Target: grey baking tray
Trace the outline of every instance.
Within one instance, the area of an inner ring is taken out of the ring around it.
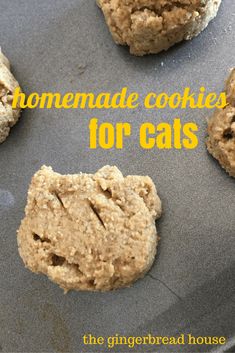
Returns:
[[[207,153],[204,144],[206,132],[206,116],[211,113],[207,110],[165,111],[148,111],[140,107],[137,111],[122,110],[118,111],[40,110],[26,110],[5,143],[0,148],[0,352],[106,352],[106,348],[86,347],[82,344],[82,337],[85,333],[106,336],[118,333],[128,336],[139,336],[151,333],[157,335],[173,335],[190,332],[196,336],[227,336],[226,347],[197,346],[142,348],[138,347],[137,351],[176,352],[213,352],[234,351],[235,337],[235,290],[234,286],[235,270],[234,260],[235,248],[235,180],[229,177]],[[50,165],[57,171],[63,173],[94,172],[105,164],[117,165],[125,175],[130,174],[150,175],[156,184],[163,203],[164,215],[158,223],[161,240],[156,261],[150,273],[131,288],[105,294],[72,292],[65,296],[61,290],[43,276],[34,275],[24,268],[17,251],[16,232],[24,213],[28,185],[32,176],[43,164]],[[189,42],[185,42],[160,55],[137,58],[129,55],[128,50],[114,44],[104,22],[103,17],[94,0],[0,0],[0,45],[12,63],[14,73],[26,93],[49,91],[67,92],[72,91],[116,91],[125,85],[143,95],[152,90],[173,92],[189,86],[196,90],[203,84],[210,91],[220,92],[229,69],[235,65],[235,0],[224,0],[218,16],[200,36]],[[178,115],[184,121],[195,121],[199,126],[199,145],[196,150],[168,151],[153,150],[145,151],[139,147],[137,134],[140,123],[148,120],[157,123],[162,120],[171,122]],[[88,121],[94,115],[102,121],[130,121],[135,132],[122,151],[88,150]],[[136,351],[124,347],[113,351]]]

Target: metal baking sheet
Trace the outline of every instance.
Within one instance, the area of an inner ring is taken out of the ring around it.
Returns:
[[[234,351],[235,327],[234,259],[235,241],[235,183],[206,152],[205,144],[207,110],[150,111],[140,108],[136,110],[99,111],[77,110],[26,110],[5,143],[0,148],[0,352],[106,352],[106,347],[84,346],[81,337],[86,333],[102,336],[109,336],[117,333],[128,336],[139,336],[151,333],[157,335],[174,335],[189,332],[196,336],[227,336],[227,347],[183,346],[178,349],[183,352],[212,352]],[[71,292],[65,296],[61,290],[43,276],[38,276],[25,269],[17,251],[16,232],[24,213],[28,186],[32,176],[43,164],[50,165],[57,171],[63,173],[94,172],[105,164],[116,165],[126,174],[150,175],[156,184],[163,203],[164,213],[158,224],[161,240],[156,261],[149,275],[130,288],[104,294]],[[235,0],[224,0],[217,17],[202,34],[192,41],[181,43],[165,53],[139,58],[131,56],[126,48],[115,46],[105,24],[101,11],[97,7],[94,0],[0,0],[0,45],[11,61],[14,73],[26,93],[49,91],[61,92],[92,91],[117,91],[125,85],[143,95],[151,91],[175,92],[189,86],[196,90],[203,85],[210,91],[220,92],[229,69],[235,65]],[[139,147],[137,134],[140,124],[145,121],[172,121],[177,115],[184,121],[195,121],[199,127],[199,147],[195,150],[169,151],[156,149],[145,151]],[[122,151],[88,150],[88,120],[95,115],[101,121],[128,121],[132,123],[134,132]],[[112,350],[128,352],[139,351],[176,352],[175,347],[138,347],[134,350],[122,347]]]

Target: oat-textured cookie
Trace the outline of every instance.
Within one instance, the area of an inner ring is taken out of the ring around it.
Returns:
[[[128,45],[132,54],[140,56],[152,53],[158,53],[169,48],[173,45],[183,40],[188,40],[196,36],[207,27],[208,23],[215,17],[220,6],[221,0],[97,0],[98,4],[101,8],[104,14],[107,24],[116,43],[123,45]]]
[[[228,105],[223,109],[217,110],[210,119],[208,123],[208,132],[209,136],[207,142],[207,147],[209,152],[218,160],[221,165],[231,176],[235,177],[235,70],[233,69],[230,75],[226,85],[227,99]]]
[[[25,215],[18,232],[18,242],[20,254],[26,266],[34,272],[46,274],[53,281],[59,284],[65,291],[72,290],[106,291],[130,285],[149,270],[155,258],[157,242],[157,235],[155,221],[161,214],[161,203],[152,180],[146,176],[131,176],[123,177],[122,173],[115,167],[105,166],[94,174],[63,175],[53,172],[52,168],[43,166],[34,176],[29,189]]]
[[[18,82],[15,79],[10,71],[10,64],[7,58],[3,54],[0,49],[0,143],[4,142],[7,137],[8,137],[11,127],[15,125],[19,118],[20,114],[20,108],[12,109],[12,102],[14,90],[19,86]]]

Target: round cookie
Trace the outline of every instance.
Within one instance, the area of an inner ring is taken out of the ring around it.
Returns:
[[[209,137],[207,141],[207,147],[209,152],[219,161],[221,165],[231,176],[235,177],[235,108],[231,106],[227,106],[224,110],[218,110],[212,117],[209,121],[208,126],[208,131]]]
[[[7,58],[3,54],[0,49],[0,143],[4,142],[7,137],[8,137],[11,127],[15,125],[18,120],[20,116],[21,108],[12,109],[12,103],[14,90],[19,86],[18,82],[15,79],[10,71],[10,64]]]
[[[65,291],[72,290],[106,291],[130,285],[145,274],[151,267],[155,257],[158,240],[155,221],[161,214],[161,203],[152,180],[148,177],[132,176],[123,177],[122,173],[115,167],[105,166],[95,174],[61,175],[55,172],[49,167],[44,167],[35,174],[30,185],[25,215],[18,232],[18,242],[20,254],[26,266],[34,272],[46,274],[53,281],[60,285]]]
[[[235,177],[235,69],[232,69],[229,77],[226,83],[227,106],[223,109],[217,110],[214,114],[210,119],[208,123],[208,132],[207,147],[209,152],[218,160],[221,165],[231,176]]]
[[[189,40],[196,36],[207,27],[208,23],[215,17],[222,0],[97,0],[98,4],[101,8],[104,14],[107,24],[116,43],[123,45],[128,45],[132,54],[139,56],[152,53],[158,53],[169,48],[173,45],[183,40]]]

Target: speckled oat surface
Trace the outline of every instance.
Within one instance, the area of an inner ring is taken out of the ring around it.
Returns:
[[[98,352],[94,347],[87,348],[82,345],[81,336],[86,333],[108,336],[117,333],[137,336],[152,332],[158,335],[169,335],[183,332],[198,335],[226,335],[229,339],[229,347],[233,344],[235,332],[234,317],[234,269],[235,190],[234,179],[228,176],[206,150],[205,145],[207,123],[205,118],[211,116],[211,111],[189,110],[179,111],[147,111],[141,107],[135,111],[82,111],[66,110],[24,111],[19,123],[13,128],[9,137],[0,147],[0,218],[1,224],[0,251],[0,345],[3,352]],[[110,293],[68,293],[65,297],[59,288],[42,276],[36,276],[25,269],[18,254],[16,232],[23,217],[28,187],[32,176],[43,164],[50,165],[61,174],[75,173],[79,170],[92,174],[105,164],[116,165],[125,174],[149,175],[157,186],[163,205],[164,213],[158,224],[158,230],[161,237],[156,261],[149,275],[130,288]],[[149,90],[173,92],[188,86],[198,89],[202,84],[211,91],[221,92],[229,68],[234,67],[235,1],[224,0],[217,17],[203,33],[193,40],[176,46],[165,53],[139,58],[131,56],[127,49],[116,46],[109,34],[101,12],[93,0],[11,0],[1,3],[0,22],[0,41],[3,51],[11,61],[13,73],[26,93],[42,91],[110,90],[114,92],[124,86],[129,86],[130,90],[138,90],[142,98]],[[162,120],[171,122],[178,115],[185,121],[196,121],[199,127],[199,147],[194,151],[143,151],[139,146],[137,134],[140,124],[144,121],[158,122]],[[95,115],[99,120],[116,122],[124,119],[133,123],[133,135],[126,143],[123,151],[90,151],[88,147],[88,120]],[[198,347],[197,352],[225,350],[208,346]],[[175,352],[175,347],[158,347],[157,352]],[[137,352],[157,351],[150,346],[149,350],[138,347]],[[182,346],[182,352],[191,352],[190,347]],[[129,351],[122,347],[115,352]],[[101,347],[100,352],[108,351]]]
[[[217,109],[214,113],[210,118],[208,122],[208,131],[207,148],[214,158],[218,160],[222,167],[227,171],[230,176],[235,177],[235,104],[234,106],[235,96],[234,88],[235,70],[232,69],[227,80],[225,90],[227,97],[227,106],[222,109]]]
[[[141,0],[97,0],[97,4],[102,9],[107,24],[115,42],[122,45],[129,45],[131,54],[141,56],[152,53],[158,53],[164,50],[168,50],[171,46],[184,40],[189,40],[196,36],[207,27],[208,23],[217,15],[221,0]]]
[[[29,189],[25,215],[17,234],[19,252],[27,268],[36,273],[45,274],[66,292],[70,290],[97,291],[108,291],[131,286],[137,280],[143,277],[150,269],[155,258],[158,239],[155,222],[161,215],[161,203],[152,180],[147,176],[123,176],[120,170],[114,166],[105,166],[93,174],[85,174],[61,175],[53,171],[51,167],[43,166],[33,177]]]
[[[8,136],[10,132],[11,127],[15,125],[19,118],[21,109],[19,108],[12,109],[13,92],[19,85],[15,78],[13,76],[11,72],[10,63],[9,61],[1,51],[0,47],[0,143],[4,142]]]

